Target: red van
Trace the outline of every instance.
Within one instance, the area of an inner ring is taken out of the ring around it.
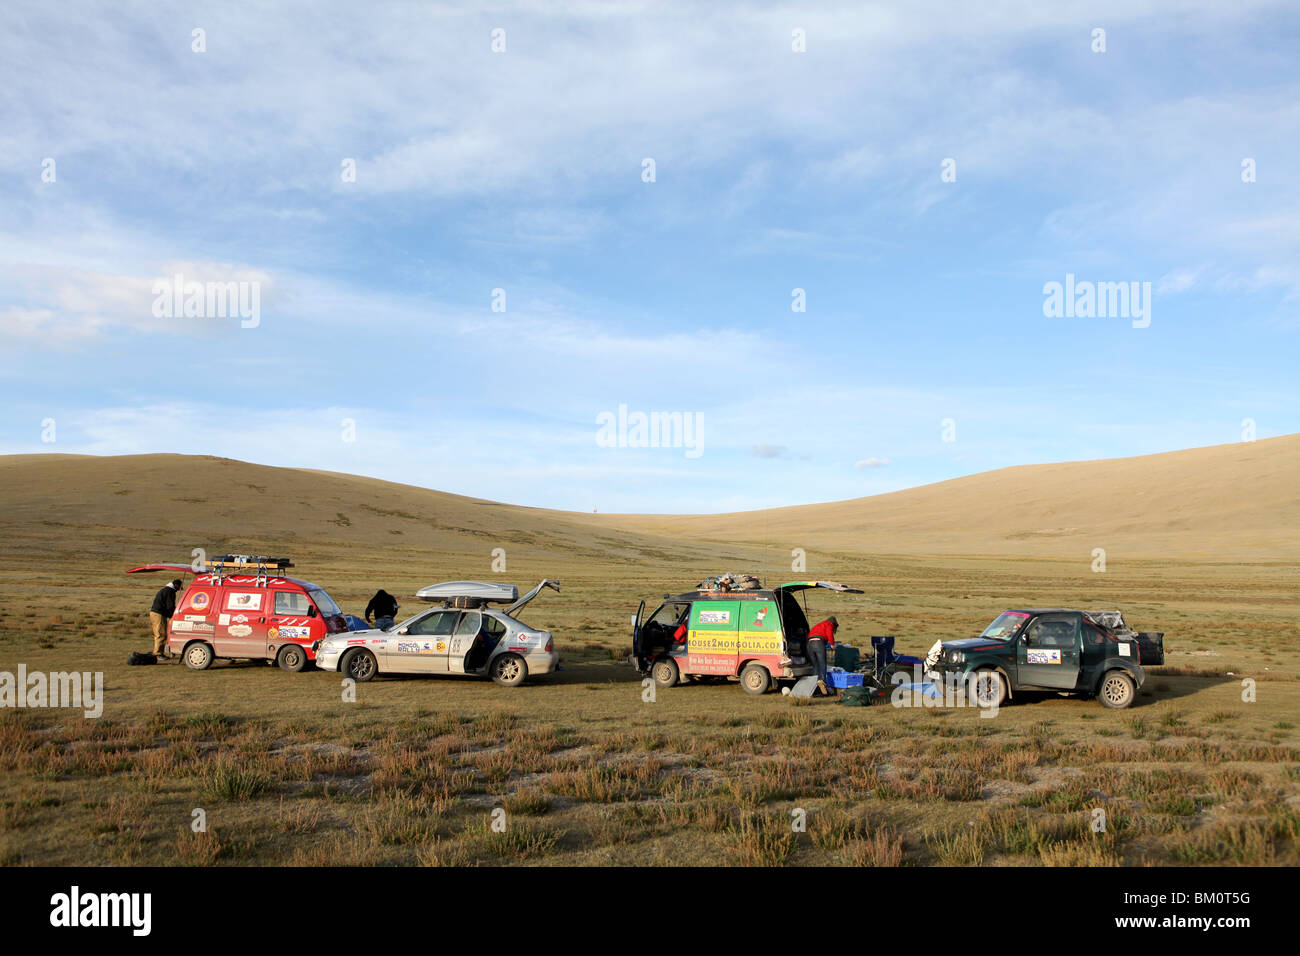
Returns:
[[[293,566],[289,559],[238,555],[229,555],[210,561],[207,569],[196,576],[178,597],[168,633],[168,650],[181,656],[188,668],[206,670],[216,658],[276,661],[285,671],[299,672],[314,658],[313,644],[332,634],[349,630],[341,610],[324,589],[311,582],[282,575],[284,570]],[[126,573],[165,571],[195,574],[196,568],[183,564],[153,564],[131,569]]]

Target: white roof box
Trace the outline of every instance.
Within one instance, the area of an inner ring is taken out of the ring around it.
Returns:
[[[416,594],[417,598],[430,602],[441,602],[468,601],[476,603],[498,603],[513,602],[518,599],[518,588],[514,585],[469,581],[453,581],[428,586],[419,590]]]

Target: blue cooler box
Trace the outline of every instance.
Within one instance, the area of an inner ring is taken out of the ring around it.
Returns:
[[[864,675],[860,673],[840,671],[829,671],[826,680],[828,685],[837,689],[841,689],[852,687],[862,686],[864,681]]]

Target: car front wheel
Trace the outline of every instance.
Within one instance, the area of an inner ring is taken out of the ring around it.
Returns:
[[[1006,701],[1006,686],[1005,681],[1001,674],[992,670],[979,670],[972,677],[974,703],[981,708],[998,708]]]
[[[1102,704],[1108,708],[1117,709],[1123,709],[1131,705],[1136,695],[1136,685],[1130,676],[1120,671],[1111,671],[1103,678],[1098,693],[1098,697]]]
[[[510,687],[519,686],[526,678],[528,672],[526,662],[518,654],[508,653],[499,656],[493,662],[490,668],[491,679],[500,685]]]
[[[371,652],[362,648],[353,648],[345,653],[340,663],[339,670],[347,677],[359,682],[366,682],[372,679],[377,672],[377,660]]]

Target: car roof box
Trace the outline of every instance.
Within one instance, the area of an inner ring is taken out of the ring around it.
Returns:
[[[498,584],[485,582],[465,581],[453,581],[428,586],[419,590],[416,594],[417,598],[430,602],[441,602],[464,607],[473,607],[488,603],[512,603],[518,600],[518,588],[514,585]]]

